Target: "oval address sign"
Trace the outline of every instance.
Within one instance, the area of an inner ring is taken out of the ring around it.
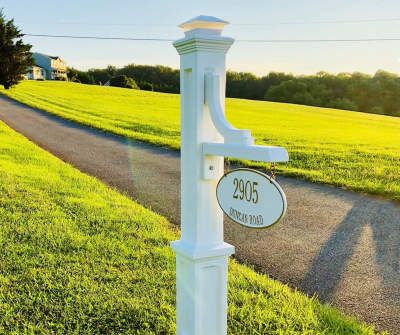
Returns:
[[[228,217],[234,221],[244,226],[254,228],[266,228],[276,223],[284,216],[287,207],[286,196],[278,183],[267,175],[256,170],[241,168],[229,172],[222,177],[218,183],[216,192],[218,202],[221,208]]]

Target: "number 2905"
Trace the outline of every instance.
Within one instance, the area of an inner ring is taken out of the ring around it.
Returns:
[[[236,199],[245,200],[249,202],[253,202],[255,204],[257,203],[259,199],[259,195],[257,189],[257,187],[258,183],[253,181],[254,182],[248,181],[243,181],[242,179],[234,178],[233,182],[235,189],[233,194],[233,198]]]

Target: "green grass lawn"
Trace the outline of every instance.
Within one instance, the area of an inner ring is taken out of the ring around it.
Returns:
[[[142,207],[93,178],[81,173],[38,147],[0,122],[0,334],[16,335],[85,334],[155,334],[160,335],[175,334],[175,274],[174,257],[168,242],[177,238],[178,233],[165,219]],[[228,334],[374,334],[373,329],[341,314],[337,311],[303,295],[246,267],[230,261]]]
[[[278,165],[278,170],[286,175],[303,177],[312,181],[326,183],[368,193],[380,194],[400,201],[400,118],[338,110],[287,104],[235,99],[226,99],[228,119],[234,126],[251,130],[258,144],[283,146],[288,149],[290,156],[290,163]],[[40,82],[26,81],[8,91],[0,89],[0,92],[29,105],[77,122],[137,140],[178,149],[180,140],[179,107],[179,95],[59,82]]]

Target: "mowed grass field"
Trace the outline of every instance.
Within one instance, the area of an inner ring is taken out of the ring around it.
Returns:
[[[233,99],[226,99],[226,116],[232,124],[238,128],[250,129],[258,144],[284,146],[290,153],[290,163],[278,165],[278,171],[286,175],[305,178],[311,181],[330,184],[368,193],[383,195],[400,201],[400,118],[339,110],[278,103]],[[178,149],[180,140],[179,95],[107,87],[93,86],[62,82],[42,82],[26,81],[8,91],[0,88],[1,92],[23,103],[83,124],[137,140]],[[246,164],[255,165],[247,161]]]
[[[175,334],[175,263],[173,253],[169,247],[170,241],[179,238],[176,229],[163,218],[142,207],[93,178],[83,174],[38,147],[4,125],[0,123],[0,303],[0,334],[24,335],[37,334],[132,334]],[[228,325],[230,334],[375,334],[372,328],[310,298],[231,260],[230,264]]]

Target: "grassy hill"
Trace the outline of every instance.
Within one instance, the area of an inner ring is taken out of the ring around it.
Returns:
[[[175,261],[168,242],[177,238],[177,232],[165,219],[142,207],[93,178],[83,174],[33,144],[0,122],[0,247],[0,333],[17,335],[28,334],[144,334],[175,334]],[[337,311],[260,274],[231,260],[229,280],[229,307],[228,316],[229,334],[374,334],[373,329],[341,314]]]
[[[258,144],[283,146],[288,149],[290,156],[290,163],[278,165],[278,171],[288,175],[306,178],[312,181],[326,183],[351,189],[381,195],[400,200],[400,118],[346,111],[297,105],[235,99],[226,99],[227,117],[234,126],[251,130]],[[77,122],[134,139],[179,149],[179,95],[59,82],[40,82],[26,81],[8,91],[0,89],[0,92],[29,105]]]

